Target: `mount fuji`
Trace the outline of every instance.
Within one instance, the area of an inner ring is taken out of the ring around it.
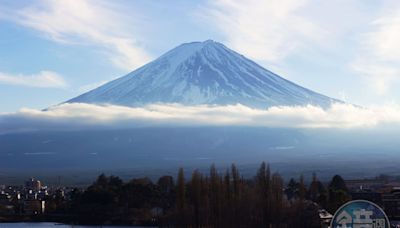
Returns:
[[[277,105],[286,105],[290,106],[310,104],[323,107],[329,107],[331,103],[339,101],[302,87],[283,78],[264,68],[240,54],[215,41],[208,40],[203,42],[185,43],[169,51],[155,60],[118,79],[112,81],[68,101],[67,103],[111,104],[127,106],[140,106],[152,103],[177,103],[185,105],[194,105],[205,104],[216,105],[241,104],[255,108],[265,108]]]

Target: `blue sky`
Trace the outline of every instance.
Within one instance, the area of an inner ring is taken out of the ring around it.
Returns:
[[[29,108],[42,109],[69,99],[114,78],[124,75],[182,43],[212,39],[222,43],[286,78],[318,92],[356,104],[369,106],[399,103],[400,95],[400,44],[400,7],[399,1],[345,0],[298,0],[232,1],[225,0],[209,1],[126,1],[122,0],[112,1],[93,0],[67,1],[46,0],[26,1],[0,0],[0,112],[13,112],[25,107]]]

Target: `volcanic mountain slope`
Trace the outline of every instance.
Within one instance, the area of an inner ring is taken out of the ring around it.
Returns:
[[[309,90],[293,83],[275,74],[218,42],[208,40],[203,42],[185,43],[171,50],[155,60],[122,77],[112,81],[68,101],[70,103],[74,102],[98,104],[111,104],[129,106],[140,106],[152,103],[177,103],[185,105],[211,104],[220,105],[235,104],[240,103],[247,106],[257,108],[264,108],[277,105],[305,105],[310,104],[323,107],[327,107],[336,100]]]

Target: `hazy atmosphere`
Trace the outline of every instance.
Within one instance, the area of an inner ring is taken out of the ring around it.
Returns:
[[[393,0],[264,0],[192,0],[163,1],[159,0],[0,0],[0,227],[53,227],[57,225],[68,227],[76,225],[154,227],[264,227],[275,228],[400,227],[400,140],[400,2]]]

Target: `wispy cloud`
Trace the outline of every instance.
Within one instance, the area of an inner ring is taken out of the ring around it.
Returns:
[[[377,93],[382,95],[388,92],[391,88],[391,84],[400,81],[400,43],[398,42],[400,39],[400,5],[397,1],[390,4],[384,5],[381,14],[370,23],[368,31],[362,35],[359,49],[356,57],[351,64],[352,69],[367,79],[370,85]]]
[[[44,0],[20,9],[11,9],[3,10],[7,15],[1,17],[14,21],[19,24],[36,30],[49,39],[59,43],[83,45],[81,44],[92,45],[102,48],[107,53],[112,63],[116,66],[126,70],[130,70],[141,65],[150,59],[138,41],[133,38],[127,31],[132,31],[131,27],[137,19],[130,15],[137,15],[139,12],[132,12],[129,14],[124,14],[125,10],[121,6],[100,0],[96,1],[89,0],[71,1]]]
[[[369,53],[366,53],[362,56],[358,57],[352,62],[350,66],[352,70],[365,78],[369,86],[374,90],[376,94],[381,95],[385,95],[390,89],[392,83],[399,79],[400,71],[398,67],[384,61],[380,61],[373,56],[370,56]]]
[[[301,14],[302,10],[309,2],[308,0],[275,0],[263,1],[253,0],[247,1],[225,0],[218,0],[216,1],[210,1],[208,5],[202,9],[203,11],[202,15],[207,21],[209,26],[215,26],[224,36],[228,45],[256,60],[265,60],[271,62],[276,62],[281,60],[299,49],[303,48],[306,43],[311,43],[315,44],[322,43],[323,39],[327,35],[326,31],[309,19]]]
[[[17,75],[0,72],[0,84],[3,84],[14,85],[31,87],[52,88],[62,88],[67,87],[67,83],[66,82],[62,76],[55,72],[49,71],[41,71],[40,73],[28,75],[19,74],[15,74]]]
[[[393,105],[380,107],[362,108],[347,104],[334,104],[328,109],[324,109],[310,105],[301,107],[278,106],[263,110],[250,108],[239,104],[226,106],[185,106],[174,104],[154,104],[143,107],[105,106],[77,103],[55,106],[45,111],[30,109],[22,109],[18,112],[0,115],[0,125],[1,133],[30,130],[62,130],[92,128],[132,128],[150,126],[244,126],[298,128],[370,128],[388,125],[393,126],[400,126],[400,106]]]

